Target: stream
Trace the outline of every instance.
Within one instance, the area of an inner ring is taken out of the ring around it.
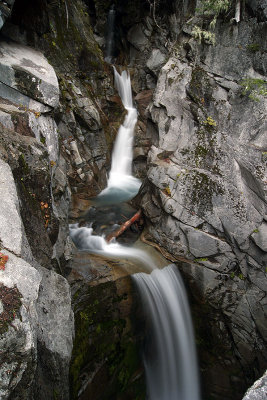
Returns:
[[[99,195],[92,199],[93,209],[88,211],[85,226],[77,224],[70,224],[70,236],[79,250],[101,255],[107,257],[133,260],[141,264],[144,272],[133,274],[132,278],[138,289],[148,323],[149,339],[146,344],[143,356],[146,379],[148,400],[200,400],[196,354],[191,317],[185,289],[179,271],[175,265],[170,265],[162,269],[147,252],[135,245],[127,246],[119,243],[113,238],[108,244],[104,237],[108,232],[116,230],[118,226],[115,222],[116,209],[125,211],[126,202],[130,200],[137,194],[141,184],[140,180],[132,176],[133,146],[134,131],[137,120],[137,112],[133,105],[130,77],[126,70],[120,74],[114,69],[115,83],[124,106],[128,112],[123,123],[119,129],[114,146],[112,157],[112,163],[107,186]],[[103,231],[96,227],[97,209],[99,210],[100,225],[110,228]]]

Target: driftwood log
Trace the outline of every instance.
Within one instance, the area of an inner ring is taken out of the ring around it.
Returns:
[[[139,220],[141,216],[141,210],[138,210],[134,215],[134,216],[121,225],[120,228],[115,231],[111,233],[105,238],[108,243],[114,238],[116,238],[119,236],[135,222]]]

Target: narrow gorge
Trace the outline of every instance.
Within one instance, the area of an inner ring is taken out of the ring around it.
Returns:
[[[266,121],[267,97],[267,2],[263,0],[155,0],[75,0],[0,0],[0,182],[2,197],[0,214],[0,400],[264,400],[267,395],[266,299],[267,249],[266,187],[267,136]]]

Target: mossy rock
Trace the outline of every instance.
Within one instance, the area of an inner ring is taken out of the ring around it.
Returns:
[[[83,384],[82,377],[90,375],[94,377],[87,386],[83,395],[90,400],[104,399],[119,398],[120,393],[128,393],[130,399],[141,398],[145,391],[144,384],[143,375],[139,373],[141,366],[138,341],[131,327],[131,321],[132,315],[122,315],[120,309],[120,303],[125,300],[127,294],[121,295],[117,293],[116,285],[113,281],[111,281],[94,286],[86,287],[81,288],[74,296],[75,320],[75,337],[70,372],[72,398],[77,400],[78,394]],[[98,383],[99,379],[103,382],[100,386]],[[123,279],[131,279],[128,277]]]
[[[187,93],[194,102],[203,110],[208,109],[212,101],[212,90],[213,92],[212,85],[210,79],[207,74],[203,69],[198,66],[196,66],[192,72],[191,80],[188,88]]]

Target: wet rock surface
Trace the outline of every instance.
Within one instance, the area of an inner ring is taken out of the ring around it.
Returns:
[[[216,342],[220,336],[227,347],[233,351],[227,362],[226,349],[220,349],[225,356],[215,362],[207,354],[209,350],[205,349],[206,356],[201,355],[204,384],[209,386],[208,381],[218,382],[224,376],[224,385],[211,388],[214,399],[240,398],[249,382],[261,374],[266,364],[266,344],[262,324],[266,317],[265,310],[266,274],[266,253],[264,240],[266,209],[266,168],[264,156],[267,146],[265,131],[266,97],[244,89],[244,82],[252,82],[257,78],[265,86],[266,47],[261,41],[262,32],[266,29],[266,23],[256,24],[255,19],[248,19],[233,29],[226,23],[217,22],[215,46],[200,46],[192,39],[182,36],[176,49],[160,72],[148,116],[158,131],[159,140],[157,145],[152,146],[148,154],[148,183],[144,184],[142,204],[150,225],[149,230],[159,244],[163,245],[171,254],[189,259],[197,263],[184,270],[187,280],[195,283],[193,291],[197,289],[201,296],[195,302],[203,301],[208,308],[214,309],[214,316],[210,317],[209,333]],[[250,48],[252,31],[255,39],[259,44],[261,51],[251,54]],[[225,361],[234,367],[225,373]],[[204,329],[198,319],[196,329]],[[250,372],[255,366],[257,371],[255,375]],[[209,361],[213,365],[211,373],[208,366]]]
[[[143,396],[145,391],[143,371],[140,350],[140,345],[143,338],[143,332],[137,326],[137,315],[136,294],[136,290],[133,286],[129,273],[138,271],[137,266],[126,260],[112,260],[97,256],[90,255],[85,252],[78,252],[69,265],[71,269],[68,278],[72,290],[75,320],[75,337],[70,370],[72,398],[87,399],[94,399],[125,398],[134,399],[138,396]]]
[[[142,339],[135,315],[142,315],[133,298],[135,291],[127,274],[134,271],[130,262],[128,272],[123,272],[126,264],[77,253],[73,259],[73,245],[68,239],[68,205],[86,210],[86,201],[105,187],[112,143],[123,116],[123,108],[112,86],[112,71],[103,61],[102,51],[108,2],[66,2],[16,1],[11,18],[4,25],[0,42],[1,56],[0,113],[0,181],[3,204],[1,208],[1,251],[9,257],[5,270],[1,270],[1,297],[11,291],[16,312],[11,321],[1,308],[0,323],[10,320],[8,331],[1,333],[2,365],[1,363],[2,399],[68,399],[68,367],[71,357],[73,325],[69,284],[72,292],[76,325],[76,336],[71,363],[72,396],[89,399],[134,399],[145,392],[138,347]],[[139,113],[134,150],[135,158],[134,169],[139,177],[146,178],[137,205],[141,202],[150,234],[159,245],[178,260],[190,293],[200,359],[204,397],[218,400],[241,399],[245,391],[266,369],[266,170],[266,98],[263,94],[266,82],[266,1],[247,0],[243,6],[241,23],[232,23],[233,12],[216,20],[216,45],[199,44],[192,36],[195,20],[185,21],[195,7],[194,1],[161,3],[161,13],[149,14],[149,3],[127,4],[127,11],[120,5],[120,39],[118,62],[130,65],[135,98]],[[0,0],[0,28],[6,10]],[[68,274],[68,281],[57,273]]]

